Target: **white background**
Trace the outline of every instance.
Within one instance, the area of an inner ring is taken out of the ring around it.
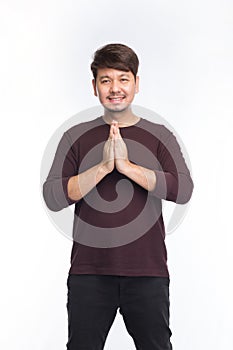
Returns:
[[[92,91],[90,65],[94,51],[105,44],[113,42],[125,43],[136,51],[140,60],[140,91],[134,103],[155,111],[167,120],[178,132],[186,146],[191,161],[195,187],[189,210],[182,224],[166,239],[168,251],[171,280],[171,327],[173,332],[172,341],[175,350],[219,350],[232,348],[233,299],[232,273],[232,150],[233,46],[233,6],[231,0],[161,1],[153,0],[135,1],[40,0],[2,1],[0,10],[1,48],[0,63],[1,105],[1,241],[0,264],[1,287],[0,312],[1,328],[0,349],[35,350],[64,350],[67,336],[66,293],[66,282],[72,242],[59,233],[46,214],[40,192],[40,168],[44,150],[55,130],[66,120],[78,112],[97,105],[98,101]],[[105,350],[135,349],[132,339],[127,332],[121,315],[117,315],[106,342]]]

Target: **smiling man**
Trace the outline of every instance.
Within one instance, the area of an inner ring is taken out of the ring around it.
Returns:
[[[127,116],[132,113],[129,107],[133,100],[135,95],[138,91],[139,77],[134,78],[133,73],[131,72],[124,72],[109,68],[103,68],[98,70],[98,76],[92,81],[95,95],[98,96],[101,103],[105,108],[109,112],[126,112],[124,116],[122,114],[120,117],[121,122],[129,123]]]
[[[78,124],[65,132],[58,146],[53,163],[43,188],[43,193],[47,206],[55,212],[75,203],[73,230],[73,244],[71,256],[71,265],[67,281],[68,291],[68,335],[67,350],[103,349],[108,334],[118,309],[138,350],[172,350],[170,338],[172,333],[169,324],[169,287],[170,279],[167,264],[167,257],[161,200],[168,200],[180,204],[187,203],[191,197],[193,189],[193,183],[175,136],[164,126],[154,123],[134,114],[131,107],[135,94],[139,92],[138,57],[132,49],[122,44],[108,44],[96,51],[91,65],[93,90],[104,108],[104,114],[91,121]]]

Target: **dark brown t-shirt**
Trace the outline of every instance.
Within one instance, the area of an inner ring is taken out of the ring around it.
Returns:
[[[93,120],[76,125],[65,132],[58,146],[51,169],[43,187],[44,198],[50,210],[57,211],[75,203],[73,230],[73,246],[71,256],[70,274],[100,274],[134,276],[169,276],[167,264],[167,255],[165,243],[165,231],[162,213],[162,199],[171,201],[181,204],[188,202],[191,197],[193,189],[193,182],[179,146],[173,133],[164,126],[142,118],[134,125],[120,129],[122,137],[127,146],[129,161],[135,164],[155,171],[156,177],[156,186],[154,190],[149,192],[119,172],[115,169],[101,180],[89,193],[80,200],[76,202],[69,198],[67,192],[67,184],[70,177],[83,172],[102,161],[103,147],[109,135],[109,125],[104,122],[101,116]]]

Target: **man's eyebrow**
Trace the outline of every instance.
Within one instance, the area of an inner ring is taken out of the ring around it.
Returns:
[[[99,79],[108,78],[110,77],[107,75],[102,75],[104,76],[100,76]]]
[[[107,75],[102,75],[104,76],[100,76],[99,79],[107,78],[111,78],[111,77]],[[123,73],[119,75],[120,77],[125,76],[129,77],[129,74],[125,73]]]

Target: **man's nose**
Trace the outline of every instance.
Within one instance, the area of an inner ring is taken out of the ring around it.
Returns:
[[[113,80],[110,87],[110,91],[114,93],[119,92],[120,90],[120,83],[118,81],[114,80]]]

